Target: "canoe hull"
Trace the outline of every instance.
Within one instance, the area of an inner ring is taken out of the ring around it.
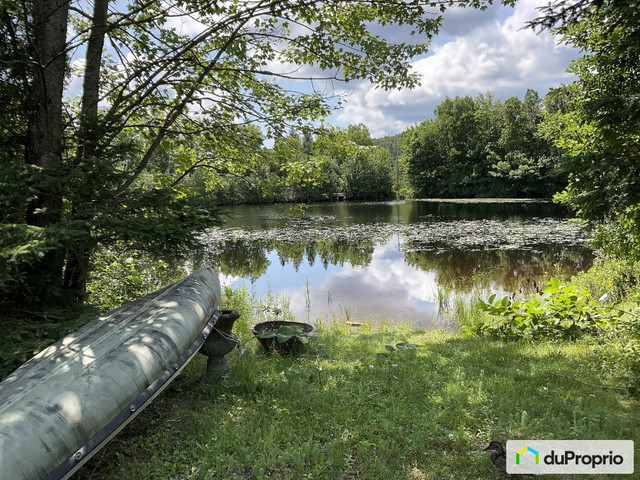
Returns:
[[[204,269],[167,288],[123,306],[88,324],[45,350],[19,368],[0,384],[0,478],[25,479],[66,478],[127,423],[163,389],[195,353],[220,314],[221,292],[217,274],[210,269]]]

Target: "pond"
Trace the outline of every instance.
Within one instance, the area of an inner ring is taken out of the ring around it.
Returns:
[[[301,322],[345,318],[350,321],[403,321],[422,328],[442,327],[450,324],[452,304],[482,295],[535,289],[547,274],[571,275],[590,266],[592,254],[580,225],[570,220],[568,210],[546,200],[495,200],[412,200],[395,202],[339,203],[231,207],[224,227],[211,230],[205,237],[207,262],[219,269],[223,283],[234,288],[244,286],[257,297],[278,308],[284,306]]]

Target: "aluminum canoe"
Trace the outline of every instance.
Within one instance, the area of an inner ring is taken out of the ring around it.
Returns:
[[[67,478],[140,412],[165,387],[196,353],[221,313],[221,291],[218,275],[207,267],[190,275],[180,282],[123,306],[82,327],[41,352],[16,370],[0,384],[0,479],[25,480]]]

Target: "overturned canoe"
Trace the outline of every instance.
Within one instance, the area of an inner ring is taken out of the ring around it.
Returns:
[[[0,384],[0,479],[52,479],[67,478],[140,412],[175,376],[197,352],[220,315],[221,290],[217,274],[210,269],[203,269],[169,287],[127,304],[88,324],[44,350],[20,367]]]

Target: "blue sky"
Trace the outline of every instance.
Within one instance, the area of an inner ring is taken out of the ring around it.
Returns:
[[[441,31],[434,37],[429,53],[413,59],[412,64],[421,77],[421,86],[413,90],[385,91],[366,81],[353,81],[347,84],[315,82],[315,87],[321,90],[326,87],[332,88],[346,99],[344,107],[332,115],[324,124],[343,126],[358,123],[366,124],[374,137],[396,134],[415,124],[432,117],[435,107],[447,97],[463,96],[491,92],[498,98],[505,99],[514,95],[522,98],[527,88],[533,88],[543,96],[549,88],[572,82],[573,76],[565,72],[571,61],[579,56],[580,52],[560,43],[560,39],[547,31],[539,33],[523,28],[527,22],[539,16],[536,7],[547,4],[547,0],[519,0],[514,9],[495,4],[484,11],[471,8],[451,8],[445,12]],[[195,35],[204,27],[196,19],[172,17],[167,24],[184,34]],[[270,70],[284,72],[296,71],[301,74],[323,76],[327,73],[310,66],[295,67],[291,65],[271,64]],[[415,41],[407,34],[410,29],[374,27],[378,33],[394,41]],[[66,91],[69,96],[79,95],[81,89],[81,79],[73,75]],[[73,66],[77,69],[83,67],[83,49],[73,53]],[[286,85],[301,91],[310,91],[311,85],[307,82],[292,82]]]
[[[522,98],[527,88],[533,88],[543,96],[550,88],[571,82],[575,77],[565,72],[571,61],[579,56],[581,52],[560,43],[560,39],[547,32],[538,33],[522,28],[527,21],[537,17],[537,6],[546,5],[547,0],[519,0],[514,9],[495,5],[484,11],[458,8],[446,11],[442,30],[434,39],[428,54],[412,62],[415,69],[421,75],[422,85],[416,89],[386,92],[367,82],[353,82],[343,86],[349,93],[345,107],[330,118],[327,123],[344,126],[354,123],[365,123],[375,137],[398,133],[410,126],[433,116],[434,108],[448,96],[452,97],[491,92],[498,98],[504,99],[514,95]]]

